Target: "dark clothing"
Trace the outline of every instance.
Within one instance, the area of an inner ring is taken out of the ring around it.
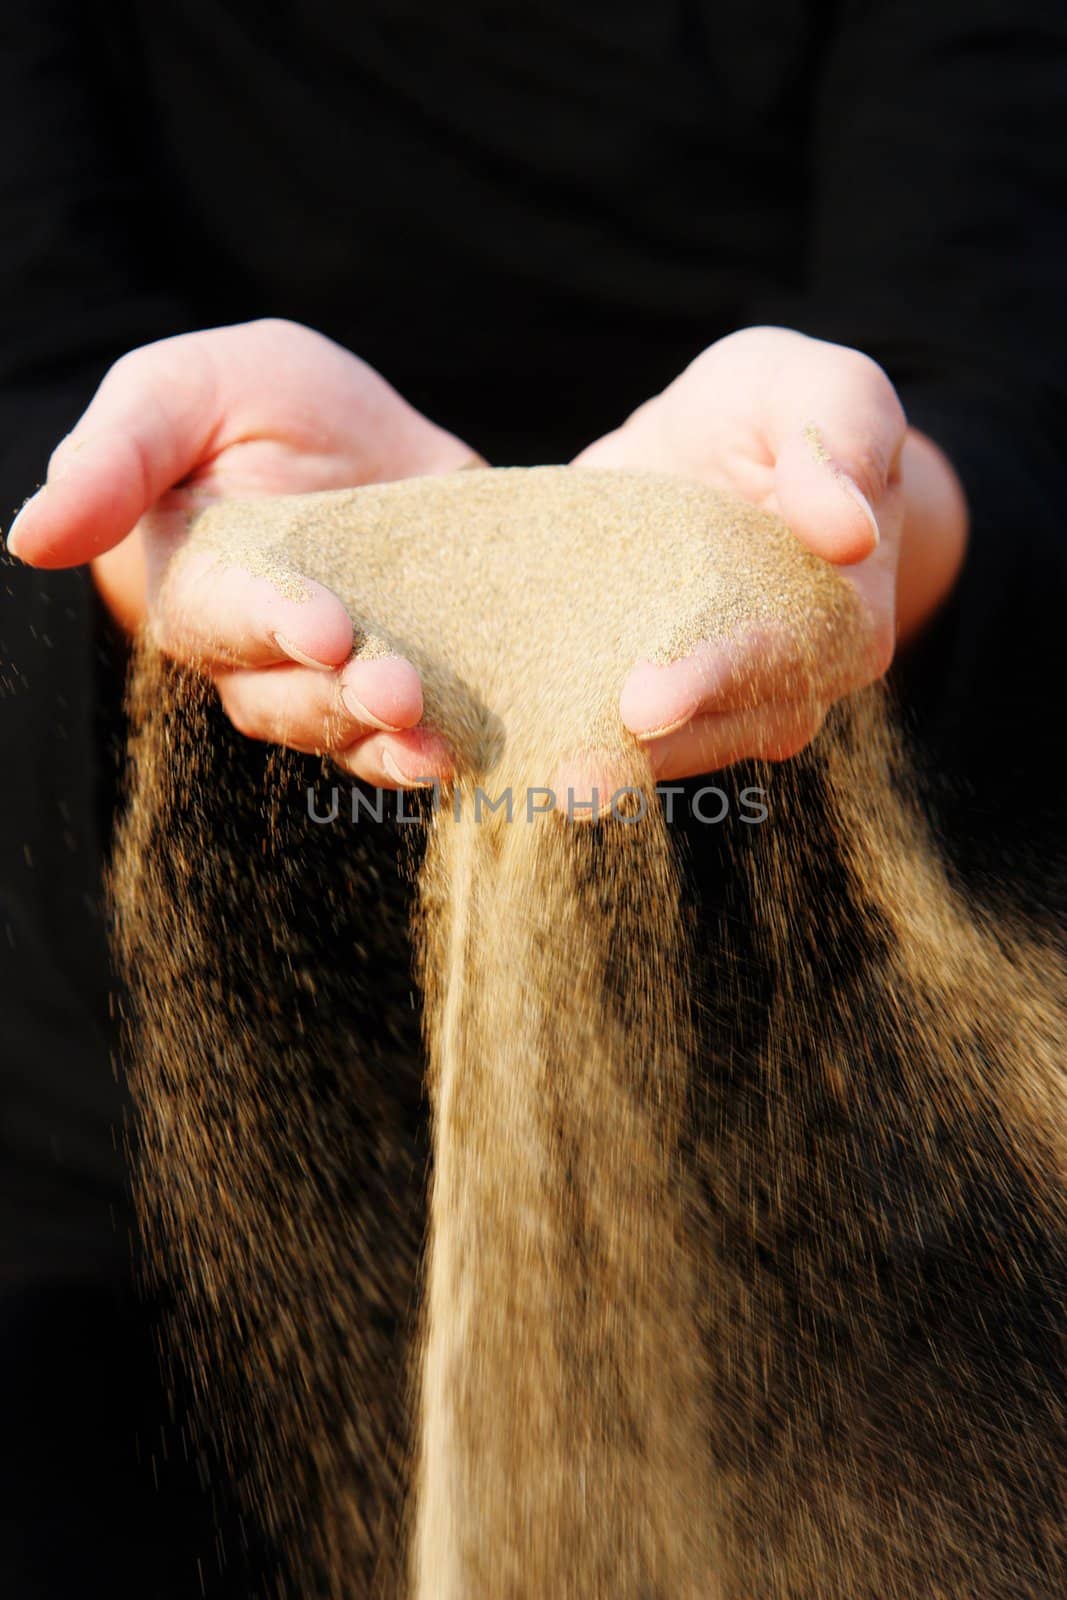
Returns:
[[[1037,907],[1054,905],[1061,811],[1047,775],[1064,662],[1067,474],[1067,15],[1046,0],[764,0],[539,0],[539,4],[216,0],[40,0],[11,7],[0,32],[0,513],[7,515],[42,479],[48,451],[74,421],[108,365],[128,348],[171,333],[271,313],[311,324],[369,360],[410,400],[499,465],[566,459],[615,423],[721,334],[770,321],[861,347],[885,366],[911,418],[951,456],[969,495],[974,527],[966,572],[952,601],[896,675],[936,819],[960,868],[978,888],[995,879]],[[110,1298],[72,1285],[123,1279],[130,1259],[98,877],[108,838],[116,696],[113,662],[85,574],[43,575],[5,566],[0,575],[0,740],[9,765],[0,825],[0,1294],[15,1307],[29,1278],[57,1287],[102,1328]],[[132,1584],[138,1595],[199,1593],[187,1549],[172,1570]],[[75,1419],[54,1447],[94,1474],[98,1437]],[[36,1342],[11,1344],[0,1334],[5,1382],[19,1387]],[[30,1561],[4,1590],[25,1599],[58,1592]]]

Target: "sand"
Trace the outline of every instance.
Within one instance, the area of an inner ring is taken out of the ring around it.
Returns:
[[[145,652],[133,688],[132,796],[114,871],[118,948],[130,985],[130,1059],[141,1124],[139,1198],[156,1269],[179,1288],[173,1346],[195,1377],[217,1450],[279,1547],[278,1582],[299,1596],[411,1595],[412,1600],[549,1600],[549,1596],[826,1600],[1055,1594],[1067,1576],[1063,1526],[1063,1350],[1047,1307],[1067,1278],[1062,961],[1039,933],[991,922],[954,892],[908,795],[879,694],[853,697],[806,754],[777,773],[768,824],[723,834],[724,877],[701,880],[692,828],[672,830],[654,800],[639,819],[576,829],[554,815],[476,811],[475,789],[523,795],[590,750],[638,795],[652,787],[645,755],[618,720],[618,691],[635,659],[667,660],[737,629],[789,625],[803,645],[790,694],[810,694],[814,656],[853,648],[859,620],[851,591],[771,517],[694,485],[659,477],[547,469],[482,472],[206,512],[192,541],[287,585],[301,572],[333,586],[351,609],[361,654],[401,650],[423,673],[426,717],[459,751],[455,804],[426,808],[427,828],[312,826],[303,805],[308,763],[256,751],[225,729],[203,684]],[[409,925],[422,1001],[423,1056],[408,978]]]

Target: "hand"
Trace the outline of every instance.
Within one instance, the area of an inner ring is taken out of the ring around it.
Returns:
[[[401,786],[406,775],[447,775],[451,763],[441,740],[419,728],[423,693],[414,666],[401,658],[351,662],[352,625],[340,598],[319,584],[303,580],[311,598],[296,602],[260,577],[204,558],[177,564],[164,585],[164,570],[185,540],[188,513],[214,500],[299,493],[450,471],[479,460],[472,450],[411,408],[373,369],[329,340],[297,324],[271,320],[183,335],[135,350],[113,365],[83,417],[50,459],[46,485],[24,506],[7,540],[10,553],[37,567],[63,567],[91,561],[97,586],[121,621],[133,627],[145,616],[163,650],[210,671],[230,719],[244,734],[316,752],[329,750],[353,774],[381,786]]]
[[[655,773],[670,780],[718,769],[751,755],[777,760],[791,757],[813,737],[834,700],[886,672],[897,640],[917,631],[951,590],[963,558],[967,526],[966,502],[952,467],[933,443],[909,428],[889,378],[873,361],[855,351],[781,329],[755,327],[726,337],[701,354],[668,388],[576,458],[576,466],[660,470],[728,490],[781,516],[809,551],[839,566],[863,602],[868,626],[842,674],[839,651],[826,651],[826,669],[813,701],[791,702],[782,688],[811,643],[791,634],[785,621],[775,638],[739,639],[731,650],[709,647],[667,667],[639,662],[623,687],[620,708],[624,724],[648,746]],[[753,684],[761,700],[751,709]]]

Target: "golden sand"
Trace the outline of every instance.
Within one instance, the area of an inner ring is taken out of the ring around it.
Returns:
[[[1051,1596],[1067,1575],[1062,1519],[1051,1508],[1063,1483],[1064,1400],[1038,1290],[1067,1260],[1062,970],[1050,948],[962,905],[905,796],[878,695],[844,706],[813,749],[776,775],[771,821],[727,842],[725,876],[702,880],[653,801],[639,820],[576,830],[554,818],[444,806],[432,816],[410,908],[396,866],[411,830],[315,828],[301,808],[308,763],[258,751],[226,730],[203,684],[145,654],[133,687],[132,797],[114,873],[119,950],[131,986],[131,1068],[142,1126],[141,1207],[157,1266],[180,1290],[173,1342],[196,1379],[216,1447],[280,1547],[291,1594],[345,1600],[375,1594],[430,1600],[900,1600]],[[401,651],[423,674],[427,718],[459,751],[458,794],[549,784],[560,763],[595,748],[636,791],[652,786],[645,756],[618,720],[618,691],[636,659],[665,660],[740,629],[789,625],[802,647],[792,695],[807,693],[815,656],[851,648],[857,618],[850,590],[770,517],[699,487],[660,477],[543,469],[461,475],[205,512],[192,541],[284,583],[305,572],[343,596],[366,654]],[[424,1063],[406,971],[410,915],[423,1001]],[[431,1102],[428,1195],[419,1093],[425,1075]]]

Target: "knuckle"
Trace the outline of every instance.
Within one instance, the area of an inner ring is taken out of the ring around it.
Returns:
[[[254,319],[247,325],[265,333],[289,334],[299,329],[300,325],[291,319],[279,316],[266,316]]]
[[[365,746],[365,741],[361,740],[342,749],[331,753],[331,759],[343,771],[360,780],[371,783],[380,782],[380,775]]]
[[[350,749],[367,735],[367,730],[344,706],[337,710],[331,710],[319,717],[313,729],[305,730],[308,737],[314,738],[314,748],[329,753],[336,754]]]
[[[894,385],[883,367],[874,358],[860,351],[850,350],[848,354],[856,383],[862,384],[869,394],[871,400],[883,414],[886,434],[903,433],[906,426],[905,412]]]
[[[885,370],[877,360],[857,348],[848,346],[834,346],[834,361],[840,373],[858,388],[866,390],[871,397],[881,403],[892,404],[899,408],[899,403],[894,386]]]
[[[244,712],[232,713],[228,713],[232,725],[239,734],[246,738],[262,742],[270,742],[273,738],[272,730],[265,728],[257,718]]]
[[[110,386],[136,381],[153,373],[157,365],[165,365],[179,358],[198,334],[175,335],[137,347],[126,352],[115,361],[105,376],[104,385]]]
[[[147,626],[148,635],[153,645],[161,652],[171,658],[180,659],[184,653],[180,649],[178,632],[166,608],[159,605],[149,611]]]
[[[875,390],[886,388],[891,389],[888,378],[884,370],[874,358],[854,347],[842,347],[843,351],[842,357],[851,377]]]
[[[893,384],[883,367],[872,357],[859,350],[843,346],[833,346],[828,363],[828,375],[852,392],[869,421],[863,430],[864,436],[856,441],[850,454],[850,469],[864,491],[881,492],[900,449],[907,426],[906,414]]]
[[[758,753],[765,759],[775,762],[781,762],[791,759],[802,751],[817,735],[825,716],[824,709],[812,706],[797,710],[788,715],[784,715],[765,735]]]
[[[53,478],[56,472],[68,458],[72,454],[79,448],[78,429],[75,428],[61,439],[52,451],[48,460],[46,478]]]
[[[230,681],[223,680],[216,683],[223,709],[235,730],[243,736],[253,739],[266,739],[270,734],[264,729],[262,714],[258,708],[252,706],[244,694]]]
[[[304,325],[288,318],[275,316],[266,316],[242,325],[242,330],[252,333],[274,343],[281,341],[289,343],[307,339],[311,331]]]

